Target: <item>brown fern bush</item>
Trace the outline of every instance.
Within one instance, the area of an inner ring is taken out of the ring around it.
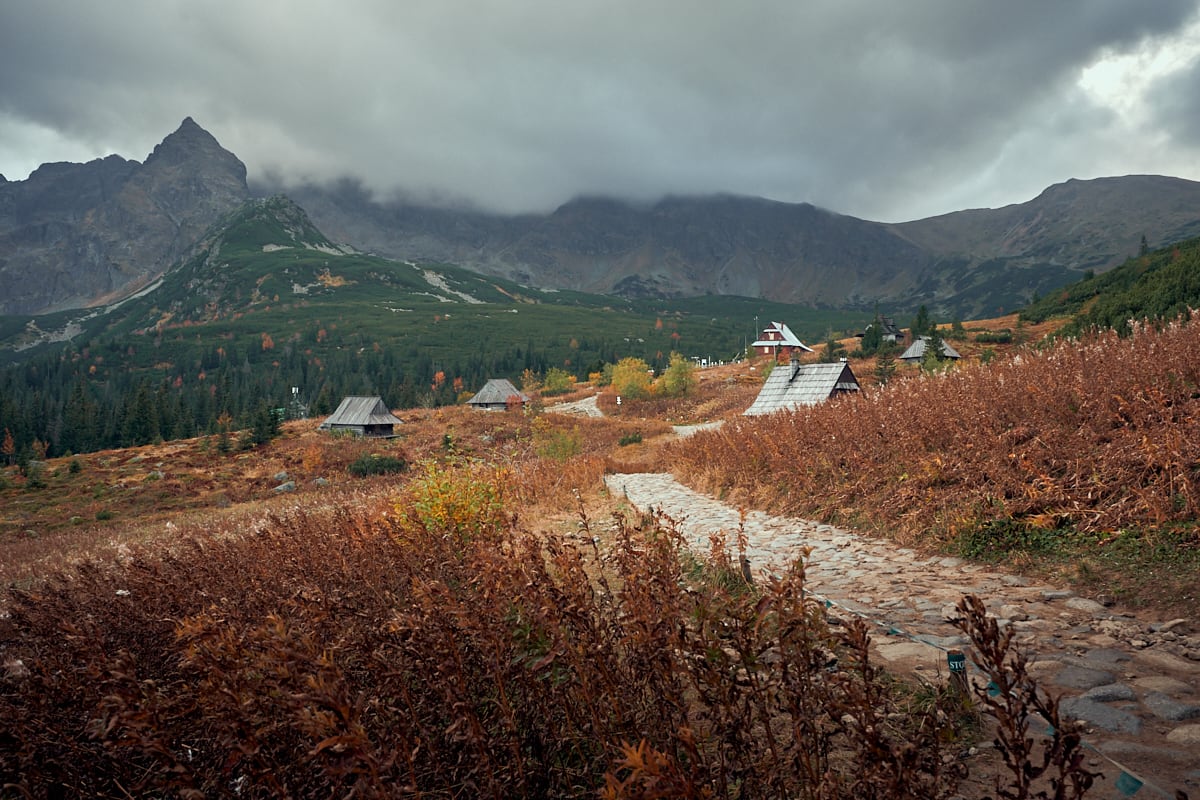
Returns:
[[[883,526],[905,541],[933,535],[947,541],[995,520],[1015,520],[1045,531],[1069,526],[1080,532],[1098,534],[1130,527],[1158,527],[1195,520],[1200,509],[1200,325],[1180,320],[1157,328],[1140,326],[1126,339],[1109,332],[1060,342],[1041,352],[1027,350],[1008,360],[987,365],[963,365],[945,373],[895,382],[885,388],[763,418],[738,418],[718,430],[696,435],[672,447],[666,456],[676,474],[694,486],[751,505],[787,513]]]
[[[709,377],[702,374],[696,389],[684,397],[661,397],[655,396],[639,399],[622,398],[622,403],[618,406],[616,402],[617,394],[611,389],[606,389],[597,395],[597,406],[607,415],[619,418],[640,418],[666,420],[675,424],[690,424],[710,421],[741,413],[752,403],[761,387],[760,380],[742,381],[731,375],[727,377]]]
[[[522,508],[553,509],[567,509],[572,506],[581,487],[601,486],[607,463],[606,459],[600,455],[591,454],[576,456],[564,461],[548,458],[532,458],[512,465],[509,495],[517,506]]]
[[[581,533],[569,540],[532,533],[513,523],[507,493],[511,478],[503,467],[430,467],[405,483],[387,515],[361,514],[352,503],[275,514],[235,536],[197,539],[172,551],[144,552],[110,565],[86,565],[26,591],[8,591],[0,624],[0,795],[17,797],[122,797],[172,794],[187,797],[542,797],[935,798],[951,796],[962,769],[944,743],[955,741],[954,716],[937,706],[902,714],[894,686],[870,661],[864,626],[830,627],[820,606],[805,597],[803,564],[764,586],[747,585],[721,545],[706,563],[684,556],[680,535],[668,519],[615,520],[602,532],[581,513]]]
[[[402,415],[406,425],[400,427],[404,448],[414,461],[445,457],[449,451],[461,457],[513,462],[534,456],[535,428],[579,433],[581,446],[580,452],[584,454],[601,453],[616,447],[621,437],[637,430],[648,436],[671,432],[671,426],[666,422],[596,418],[567,414],[514,411],[498,412],[484,412],[464,407],[447,407],[433,410],[411,411]]]

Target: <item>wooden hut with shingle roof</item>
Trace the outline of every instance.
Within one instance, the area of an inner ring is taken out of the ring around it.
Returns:
[[[490,379],[479,392],[467,401],[471,407],[481,410],[502,411],[514,406],[522,407],[529,402],[529,397],[519,390],[508,379]]]
[[[361,436],[386,437],[394,435],[394,425],[401,422],[386,406],[380,396],[348,396],[343,398],[337,409],[319,425],[319,429],[334,431],[349,431]]]
[[[789,364],[776,366],[771,372],[755,400],[743,414],[750,416],[763,415],[782,410],[821,403],[835,395],[859,391],[860,387],[847,362],[801,364],[793,359]]]
[[[925,355],[930,337],[926,336],[919,336],[913,342],[898,358],[903,361],[909,363],[916,363],[921,361]],[[943,339],[941,343],[941,357],[947,359],[960,359],[961,355]]]

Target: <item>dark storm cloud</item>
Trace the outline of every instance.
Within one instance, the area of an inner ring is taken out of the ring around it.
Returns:
[[[1101,58],[1167,45],[1196,17],[1197,0],[1143,4],[1096,0],[990,3],[833,1],[724,4],[619,0],[568,3],[524,0],[400,2],[143,2],[0,4],[0,171],[51,158],[79,158],[113,152],[139,159],[189,114],[262,176],[269,171],[292,181],[355,174],[375,189],[459,198],[501,210],[543,210],[583,192],[647,199],[663,194],[728,191],[817,204],[874,219],[904,219],[961,207],[1021,201],[1060,179],[1148,169],[1126,154],[1131,123],[1079,87],[1081,71]],[[1179,174],[1198,178],[1196,143],[1177,136]]]
[[[1200,148],[1200,53],[1197,58],[1159,84],[1148,99],[1152,109],[1151,118],[1156,129],[1163,131],[1173,141],[1188,148]]]

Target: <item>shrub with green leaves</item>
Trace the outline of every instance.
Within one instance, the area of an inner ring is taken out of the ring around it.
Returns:
[[[386,474],[402,472],[408,468],[408,464],[405,459],[391,455],[363,454],[353,461],[348,467],[348,471],[355,476],[364,477],[371,475]]]
[[[569,430],[552,427],[544,418],[539,418],[533,425],[534,450],[538,456],[559,461],[563,461],[582,452],[582,434],[577,426]]]
[[[688,395],[696,388],[697,380],[695,373],[695,364],[689,359],[677,352],[671,352],[668,366],[654,385],[655,393],[662,396],[671,397],[683,397]]]
[[[422,474],[406,485],[393,506],[401,529],[415,526],[426,532],[447,535],[464,542],[497,530],[505,524],[506,518],[502,488],[507,473],[501,468],[477,466],[449,467],[430,462],[424,465]]]
[[[554,396],[568,393],[573,390],[576,382],[575,376],[563,369],[552,367],[546,373],[542,383],[541,392],[544,396]]]

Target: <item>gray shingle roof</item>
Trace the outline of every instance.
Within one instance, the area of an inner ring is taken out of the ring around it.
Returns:
[[[813,405],[823,402],[836,392],[858,391],[860,387],[847,362],[829,363],[800,364],[794,362],[784,365],[777,365],[768,377],[754,402],[744,413],[748,415],[761,415],[802,405]]]
[[[924,356],[929,338],[928,336],[920,336],[898,357],[902,360],[908,361],[913,360],[920,360]],[[942,340],[941,351],[944,358],[957,359],[962,357],[946,340]]]
[[[468,404],[477,405],[490,405],[507,404],[509,397],[517,396],[523,404],[529,401],[528,396],[521,392],[508,379],[490,379],[478,393],[468,400]]]
[[[343,398],[338,408],[320,424],[319,428],[328,429],[333,426],[350,426],[394,424],[402,422],[391,413],[379,396],[348,396]]]

